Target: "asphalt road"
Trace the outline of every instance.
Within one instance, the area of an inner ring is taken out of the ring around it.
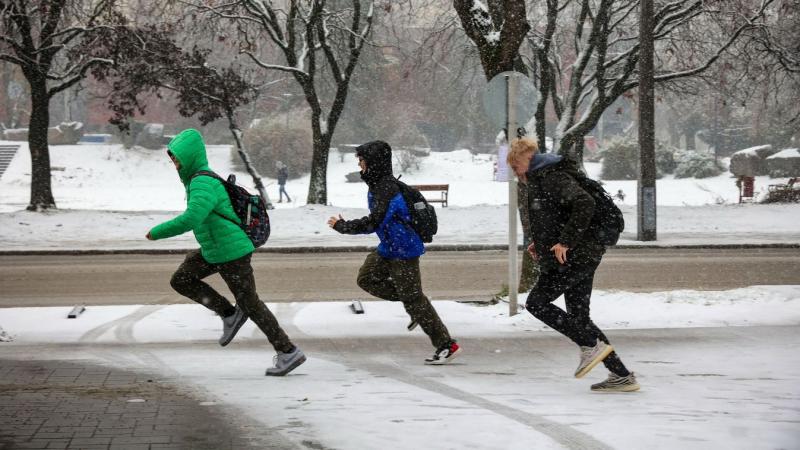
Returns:
[[[8,255],[0,256],[0,307],[89,305],[178,303],[186,301],[171,289],[168,279],[183,259],[180,255]],[[595,278],[595,288],[645,292],[681,289],[722,290],[753,285],[800,284],[800,249],[612,249],[606,255]],[[253,259],[260,296],[268,302],[370,299],[355,283],[356,273],[366,253],[279,254],[257,253]],[[464,252],[428,252],[421,261],[426,294],[435,299],[488,299],[506,283],[507,253],[498,251]],[[211,276],[208,282],[224,291],[224,284],[218,276]]]

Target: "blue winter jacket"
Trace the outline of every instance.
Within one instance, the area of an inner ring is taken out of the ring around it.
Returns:
[[[410,226],[411,216],[402,194],[398,192],[390,201],[384,218],[375,231],[381,241],[377,249],[379,255],[388,259],[412,259],[420,256],[425,252],[424,245],[418,235]],[[371,211],[374,210],[375,201],[373,193],[368,192],[368,203]]]
[[[393,176],[387,175],[370,184],[368,195],[368,205],[371,213],[363,218],[348,221],[340,219],[333,229],[344,234],[366,234],[374,232],[378,235],[380,242],[377,251],[381,257],[389,259],[414,259],[425,253],[424,245],[420,238],[410,225],[411,219],[410,213],[397,184]]]

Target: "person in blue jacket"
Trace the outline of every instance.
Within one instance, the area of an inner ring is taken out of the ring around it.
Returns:
[[[436,350],[433,356],[425,360],[426,364],[445,364],[451,361],[461,350],[458,344],[453,340],[432,304],[422,291],[419,258],[425,251],[423,242],[410,225],[411,215],[392,171],[392,149],[385,141],[371,141],[356,148],[362,180],[368,185],[368,203],[370,214],[360,219],[346,220],[340,215],[329,219],[327,224],[336,231],[343,234],[363,234],[376,233],[380,241],[378,247],[368,255],[358,274],[357,284],[368,293],[382,299],[402,302],[412,321],[412,326],[418,323],[430,339]]]

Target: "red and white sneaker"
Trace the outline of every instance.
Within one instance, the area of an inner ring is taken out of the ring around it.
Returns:
[[[444,345],[435,351],[432,357],[425,359],[425,364],[430,365],[442,365],[447,364],[453,360],[461,351],[460,347],[454,340],[449,343]]]

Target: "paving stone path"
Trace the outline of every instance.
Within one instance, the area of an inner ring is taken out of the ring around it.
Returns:
[[[201,449],[216,450],[252,448],[275,448],[269,443],[246,437],[252,429],[211,401],[198,400],[188,390],[150,376],[80,362],[0,360],[0,450],[23,449],[98,449],[121,450]]]

